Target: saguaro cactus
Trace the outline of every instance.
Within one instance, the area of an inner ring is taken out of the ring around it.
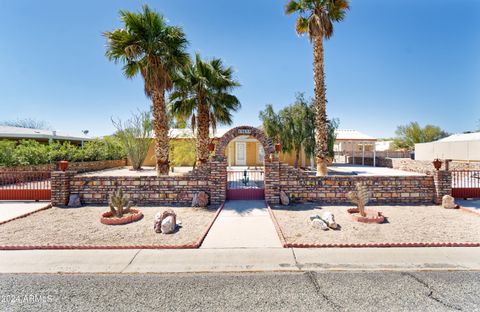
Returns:
[[[360,182],[356,183],[356,190],[354,191],[348,192],[347,196],[349,200],[356,204],[360,214],[362,217],[366,217],[365,206],[369,201],[371,196],[371,194],[368,190],[366,186]]]
[[[121,218],[124,214],[129,212],[132,205],[132,202],[128,200],[129,199],[124,196],[122,188],[121,190],[121,188],[112,193],[110,196],[109,201],[110,210],[114,216]]]

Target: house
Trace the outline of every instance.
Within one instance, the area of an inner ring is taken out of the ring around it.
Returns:
[[[79,135],[71,135],[60,131],[50,130],[33,129],[27,128],[7,126],[0,125],[0,140],[11,140],[18,141],[26,139],[30,139],[35,140],[42,143],[47,143],[53,140],[58,141],[68,141],[72,143],[72,144],[81,145],[83,142],[92,140],[92,139],[83,134]]]
[[[264,158],[264,150],[262,144],[252,137],[247,135],[237,137],[230,142],[227,147],[227,162],[228,166],[247,166],[249,167],[262,166]],[[376,138],[361,133],[355,130],[336,130],[337,137],[334,149],[336,153],[348,156],[352,152],[355,158],[355,154],[360,157],[366,151],[375,151],[375,146]],[[186,140],[191,141],[193,147],[195,143],[195,137],[192,129],[170,129],[169,135],[170,139],[175,141]],[[304,167],[314,167],[314,158],[306,156],[302,149],[299,159],[299,166]],[[289,153],[279,153],[279,160],[284,163],[294,165],[295,161],[295,154],[293,151]],[[154,147],[154,143],[152,143],[144,163],[145,166],[155,166]],[[217,129],[216,134],[210,133],[214,143],[230,129],[227,128]],[[187,166],[191,166],[191,164],[181,164]]]
[[[415,144],[415,160],[426,160],[431,161],[436,158],[445,159],[449,159],[459,161],[480,161],[480,132],[475,132],[471,133],[465,133],[452,135],[433,142]]]

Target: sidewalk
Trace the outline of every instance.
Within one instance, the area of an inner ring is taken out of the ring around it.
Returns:
[[[257,201],[250,200],[246,201],[238,200],[226,202],[224,207],[220,213],[201,246],[202,249],[219,248],[281,248],[282,246],[272,221],[270,217],[264,201],[257,200]]]
[[[450,248],[347,248],[303,249],[269,248],[202,249],[164,250],[44,250],[0,251],[0,273],[163,273],[186,272],[247,272],[270,271],[346,271],[369,270],[407,271],[428,270],[480,270],[480,248]]]
[[[33,202],[35,201],[0,201],[0,222],[12,219],[25,214],[45,207],[51,204],[47,201]]]

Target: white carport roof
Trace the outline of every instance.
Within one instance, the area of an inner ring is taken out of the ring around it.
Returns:
[[[64,132],[48,130],[34,129],[18,127],[4,126],[0,126],[0,139],[28,139],[47,140],[52,139],[56,140],[79,141],[87,141],[92,139],[84,135],[71,135]]]
[[[473,132],[475,133],[470,133],[454,134],[450,136],[438,140],[435,142],[451,142],[470,141],[480,141],[480,132]]]

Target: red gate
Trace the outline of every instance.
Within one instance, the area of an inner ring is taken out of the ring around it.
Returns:
[[[51,200],[51,185],[50,181],[51,173],[42,171],[24,171],[20,172],[4,172],[0,173],[0,200]]]
[[[480,170],[456,170],[452,172],[452,196],[455,198],[480,198]]]
[[[227,192],[226,197],[230,200],[262,200],[265,198],[264,177],[264,171],[256,169],[254,170],[244,169],[246,170],[227,170]]]

